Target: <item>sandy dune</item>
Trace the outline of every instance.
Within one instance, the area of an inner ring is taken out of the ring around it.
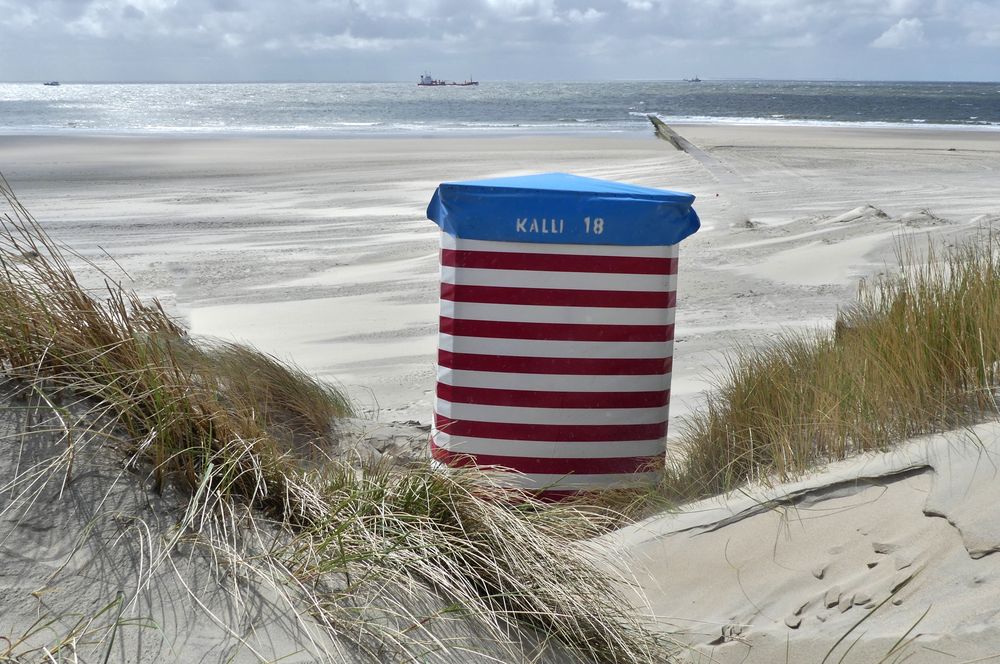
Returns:
[[[1000,638],[996,586],[1000,578],[1000,544],[998,462],[1000,458],[1000,425],[986,424],[964,431],[918,439],[888,454],[868,456],[836,464],[798,482],[768,489],[760,487],[690,505],[677,514],[652,518],[607,537],[605,544],[618,553],[645,593],[645,605],[663,629],[682,632],[695,649],[688,656],[693,662],[820,662],[831,651],[830,661],[863,662],[964,662],[1000,660]]]
[[[307,596],[287,576],[263,563],[266,552],[287,545],[289,536],[262,515],[239,508],[207,518],[185,493],[169,484],[157,491],[149,464],[126,462],[120,450],[120,432],[94,414],[89,404],[55,397],[57,413],[34,395],[0,383],[0,662],[261,663],[416,661],[443,664],[491,664],[509,657],[480,623],[449,610],[450,604],[420,584],[397,579],[358,585],[338,599],[366,624],[344,621],[335,637],[309,616]],[[571,659],[557,644],[540,643],[534,635],[512,629],[507,633],[524,658],[542,664],[563,664]],[[410,637],[409,658],[380,640],[400,631]],[[386,446],[393,443],[385,428],[365,431]],[[322,580],[326,588],[339,588],[346,581],[335,573]],[[61,435],[64,421],[76,430],[69,436]],[[84,432],[82,427],[97,423],[103,430]]]

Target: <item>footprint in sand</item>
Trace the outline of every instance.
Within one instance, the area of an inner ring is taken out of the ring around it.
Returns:
[[[801,624],[805,609],[809,606],[810,602],[807,601],[798,607],[790,616],[786,617],[784,621],[787,627],[791,629],[797,629]]]

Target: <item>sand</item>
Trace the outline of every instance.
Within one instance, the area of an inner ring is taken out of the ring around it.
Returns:
[[[246,341],[344,385],[368,416],[387,421],[430,421],[437,314],[437,230],[422,211],[439,181],[558,170],[695,193],[704,229],[682,245],[673,388],[674,433],[683,414],[699,407],[723,357],[786,331],[831,325],[837,310],[851,301],[859,278],[891,269],[900,240],[918,247],[956,243],[1000,222],[1000,132],[690,125],[675,128],[700,150],[689,155],[649,136],[315,140],[100,137],[0,137],[0,167],[24,202],[56,237],[93,259],[112,254],[125,272],[103,259],[111,274],[160,299],[196,333]],[[843,662],[880,661],[914,624],[911,662],[968,661],[1000,655],[995,603],[998,569],[993,471],[1000,430],[983,424],[973,445],[961,434],[916,441],[896,453],[844,463],[791,486],[759,488],[645,522],[600,542],[617,554],[646,595],[643,605],[664,630],[684,630],[693,661],[821,662],[830,647],[867,614],[827,661],[838,661],[856,637],[862,637]]]
[[[426,204],[439,181],[558,170],[692,192],[705,226],[682,246],[672,411],[676,417],[696,406],[721,353],[764,338],[785,327],[829,325],[838,307],[851,300],[857,278],[891,264],[895,238],[902,234],[962,235],[1000,215],[996,183],[1000,132],[728,126],[679,126],[708,155],[708,165],[649,136],[313,140],[12,137],[0,138],[0,166],[26,204],[55,236],[124,277],[101,251],[115,257],[139,291],[159,297],[197,333],[246,341],[346,386],[361,408],[381,419],[430,421],[437,310],[437,228],[423,216]],[[843,216],[872,205],[852,220]]]
[[[693,175],[681,185],[690,186],[698,167],[648,138],[533,138],[314,140],[163,140],[139,138],[0,138],[0,165],[23,200],[52,233],[89,257],[100,257],[102,249],[116,258],[141,292],[157,295],[198,334],[241,339],[343,384],[364,410],[390,420],[430,420],[437,324],[437,229],[423,214],[432,193],[441,180],[557,170],[664,185],[663,160],[678,162]]]
[[[154,492],[147,468],[127,469],[113,449],[113,437],[97,435],[74,439],[74,459],[70,469],[67,441],[57,434],[61,424],[55,414],[36,399],[19,397],[5,384],[0,395],[4,404],[0,420],[0,660],[9,646],[24,661],[46,661],[43,646],[63,661],[100,661],[127,662],[260,661],[282,657],[288,662],[312,662],[326,652],[348,661],[354,650],[346,643],[336,643],[310,622],[297,620],[290,609],[295,600],[284,590],[240,574],[238,567],[218,564],[227,554],[197,545],[199,525],[186,518],[184,498],[169,486],[163,493]],[[234,543],[233,552],[248,553],[256,549],[251,536]],[[84,409],[58,404],[82,417]]]
[[[919,438],[888,454],[868,455],[820,469],[801,481],[772,488],[752,487],[735,495],[690,504],[678,514],[653,518],[610,535],[601,543],[617,553],[645,593],[640,600],[663,629],[680,633],[693,647],[688,662],[820,662],[832,651],[831,661],[855,662],[967,662],[1000,660],[1000,625],[995,593],[1000,571],[1000,532],[998,465],[1000,450],[1000,425],[989,423],[965,431]]]

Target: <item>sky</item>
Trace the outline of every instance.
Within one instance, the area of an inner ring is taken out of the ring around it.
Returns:
[[[425,69],[438,78],[493,80],[573,80],[717,78],[1000,81],[1000,0],[0,0],[0,81],[132,81],[415,81]]]

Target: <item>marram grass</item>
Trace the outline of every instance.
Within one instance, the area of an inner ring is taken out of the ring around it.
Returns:
[[[299,615],[328,629],[334,643],[350,643],[351,656],[376,661],[461,661],[463,649],[474,647],[456,635],[444,641],[434,624],[459,616],[500,661],[523,661],[547,643],[581,661],[627,663],[670,661],[675,646],[651,629],[616,592],[619,583],[579,540],[611,527],[619,516],[610,510],[548,505],[488,485],[471,472],[435,473],[426,465],[403,470],[376,465],[359,469],[328,457],[331,420],[350,412],[349,404],[335,389],[252,348],[193,339],[153,301],[145,301],[108,276],[102,292],[92,293],[79,284],[63,252],[45,233],[0,177],[0,192],[9,205],[0,234],[0,361],[4,374],[40,394],[66,392],[89,409],[102,431],[124,431],[116,450],[131,468],[149,468],[157,486],[178,485],[190,498],[185,517],[160,551],[149,556],[158,565],[168,564],[172,545],[194,539],[235,575],[267,584]],[[41,645],[8,634],[0,637],[0,660],[68,659],[78,633]],[[64,421],[62,435],[68,450],[46,472],[71,474],[74,445],[87,438]],[[430,612],[412,602],[422,597],[436,603]],[[328,653],[333,662],[347,657],[339,650]]]
[[[749,481],[791,478],[814,466],[867,451],[884,449],[911,436],[952,429],[997,413],[997,390],[1000,366],[1000,237],[985,232],[975,241],[942,253],[931,246],[924,256],[901,244],[899,273],[874,277],[860,282],[857,303],[840,312],[833,331],[787,334],[767,347],[744,350],[729,358],[704,408],[685,420],[677,461],[670,464],[662,489],[670,498],[684,500],[728,491]]]

